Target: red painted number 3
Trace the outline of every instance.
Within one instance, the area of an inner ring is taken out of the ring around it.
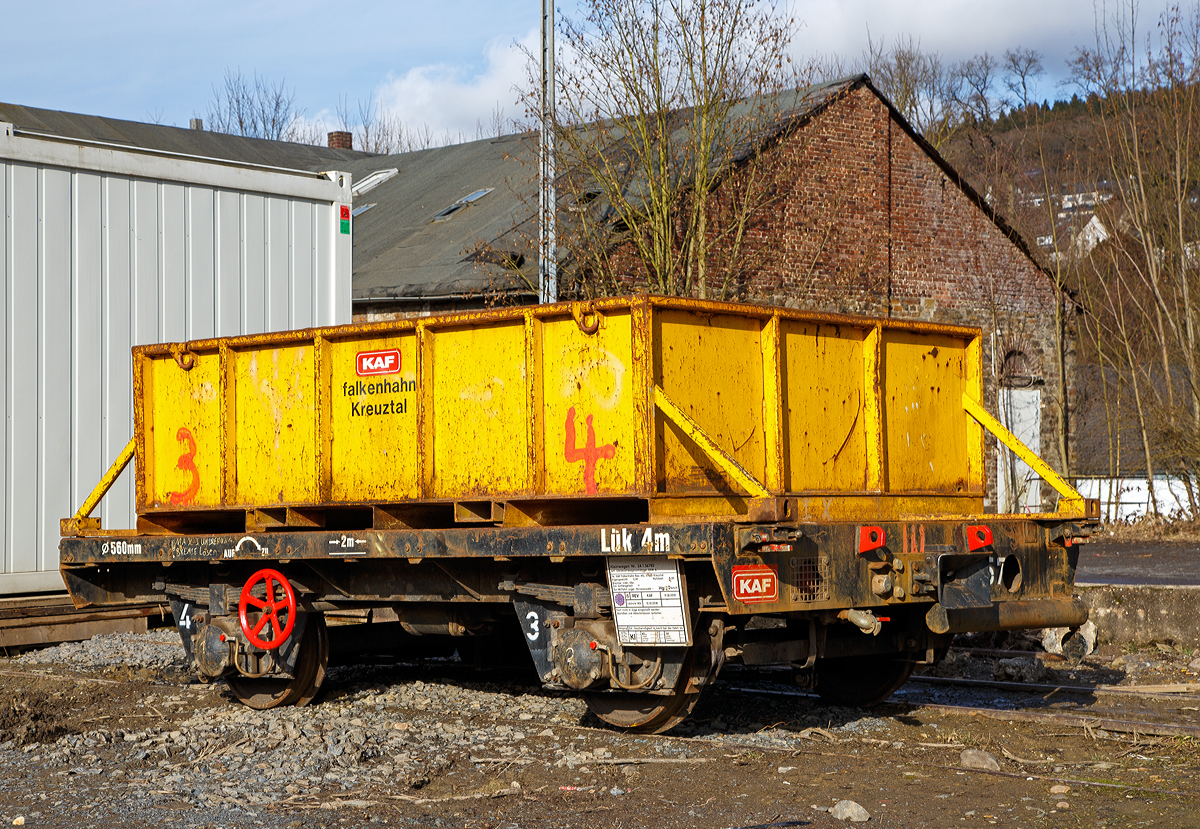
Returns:
[[[180,427],[177,432],[176,438],[178,442],[187,446],[187,450],[179,458],[176,465],[177,468],[190,474],[190,483],[185,491],[170,493],[170,503],[177,505],[189,505],[193,503],[200,487],[200,475],[194,464],[194,459],[197,449],[196,441],[188,428]]]

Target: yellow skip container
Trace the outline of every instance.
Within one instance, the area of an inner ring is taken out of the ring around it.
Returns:
[[[801,509],[834,519],[868,509],[874,518],[903,513],[979,513],[984,492],[983,429],[970,410],[981,395],[981,343],[978,329],[802,312],[758,306],[642,296],[481,312],[134,348],[138,514],[290,507],[297,510],[422,502],[509,502],[557,499],[644,499],[654,517],[744,514],[756,500],[796,496]]]

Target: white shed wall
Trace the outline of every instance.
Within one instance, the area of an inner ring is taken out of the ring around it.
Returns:
[[[0,595],[62,588],[58,567],[59,519],[71,516],[132,436],[131,346],[351,322],[351,236],[340,232],[339,206],[351,203],[349,175],[287,171],[26,136],[0,123],[0,186],[4,206],[0,250],[5,312],[0,317],[0,402],[5,418],[0,450],[0,528],[4,543],[0,567]],[[135,520],[132,467],[108,493],[96,513],[106,527],[130,528]]]
[[[1187,518],[1191,516],[1190,501],[1187,494],[1187,481],[1182,478],[1159,474],[1149,483],[1145,477],[1128,477],[1124,478],[1102,477],[1077,479],[1074,484],[1083,497],[1099,499],[1101,503],[1101,518],[1106,521],[1135,521],[1152,514],[1156,502],[1160,514],[1165,517]],[[1149,494],[1152,482],[1154,498]]]

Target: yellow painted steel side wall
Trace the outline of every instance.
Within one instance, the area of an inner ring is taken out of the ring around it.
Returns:
[[[383,502],[420,499],[420,466],[417,440],[419,394],[416,332],[411,330],[380,338],[342,340],[329,343],[331,478],[331,497],[334,502]],[[359,355],[386,368],[392,351],[398,351],[400,358],[393,372],[359,374]]]
[[[432,458],[432,477],[427,481],[431,497],[447,499],[486,498],[532,494],[533,483],[529,460],[529,407],[524,323],[520,320],[481,327],[444,329],[425,332],[429,342],[423,377],[432,378],[427,400],[433,405],[425,417],[432,419],[432,446],[426,445],[427,463]]]
[[[928,491],[951,493],[970,491],[967,433],[969,416],[962,407],[961,399],[966,383],[967,342],[961,338],[889,329],[883,332],[882,353],[884,435],[886,450],[886,481],[888,491]]]
[[[319,487],[316,446],[317,431],[314,345],[303,345],[230,352],[230,369],[234,378],[234,455],[236,460],[235,503],[256,506],[315,503],[318,499]]]
[[[571,317],[542,323],[542,400],[545,428],[545,489],[548,494],[565,497],[593,494],[633,494],[636,486],[634,452],[636,432],[640,424],[634,417],[633,386],[638,380],[632,370],[632,328],[630,313],[605,314],[602,325],[594,335],[584,335]]]
[[[863,343],[865,328],[784,320],[782,333],[784,377],[786,488],[790,491],[818,490],[861,491],[866,487],[866,457]]]
[[[214,353],[196,357],[192,371],[184,371],[171,357],[141,359],[144,401],[149,405],[144,416],[146,449],[145,458],[139,459],[143,464],[148,505],[152,508],[176,509],[220,504],[222,489],[220,390],[220,357]]]
[[[653,385],[724,452],[773,492],[926,492],[950,494],[982,492],[982,439],[960,403],[963,390],[979,392],[979,338],[960,333],[918,332],[868,320],[792,319],[785,312],[740,314],[735,308],[645,299],[602,308],[597,333],[589,334],[565,310],[521,309],[477,324],[435,318],[390,329],[334,328],[290,342],[221,341],[193,350],[195,366],[187,372],[163,352],[135,356],[141,374],[143,502],[148,511],[498,498],[741,494],[695,443],[654,408]],[[397,371],[360,376],[359,354],[398,350]]]
[[[764,319],[723,314],[705,314],[662,308],[654,316],[655,375],[667,396],[719,446],[760,482],[765,476],[765,453],[762,420],[764,400],[761,336]],[[722,474],[677,427],[660,414],[656,419],[656,454],[660,461],[656,471],[658,491],[668,493],[733,491]]]

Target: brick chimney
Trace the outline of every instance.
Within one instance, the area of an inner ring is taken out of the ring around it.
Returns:
[[[336,131],[328,133],[328,147],[331,148],[353,150],[352,141],[352,133],[347,131]]]

